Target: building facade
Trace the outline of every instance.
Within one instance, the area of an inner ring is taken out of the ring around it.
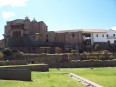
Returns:
[[[34,50],[36,50],[42,47],[46,47],[45,48],[49,47],[56,48],[54,47],[59,47],[63,49],[69,48],[73,49],[78,48],[78,49],[83,47],[83,41],[82,32],[79,31],[75,32],[62,32],[48,31],[48,26],[42,21],[37,22],[34,18],[31,22],[30,19],[27,17],[24,18],[26,19],[17,19],[12,21],[8,21],[5,27],[4,38],[6,43],[5,43],[7,48],[8,47],[15,49],[23,51],[21,50],[25,50],[24,49],[28,51],[32,50],[34,53]]]
[[[47,50],[53,51],[55,47],[59,47],[63,49],[64,50],[68,48],[68,49],[72,49],[76,50],[83,49],[83,51],[86,46],[90,45],[95,46],[93,45],[98,44],[102,45],[103,48],[107,48],[108,44],[115,44],[116,42],[116,31],[111,29],[110,30],[100,29],[81,29],[71,30],[53,31],[48,31],[48,27],[43,21],[39,21],[39,22],[34,19],[32,21],[27,17],[24,18],[26,19],[18,19],[10,21],[8,21],[5,27],[4,38],[5,46],[8,47],[22,51],[27,52],[39,52],[41,48],[45,48],[45,52]]]
[[[102,49],[112,49],[110,47],[112,46],[110,45],[115,46],[116,44],[116,30],[111,30],[113,29],[107,30],[103,29],[99,30],[98,29],[95,29],[91,30],[83,30],[83,35],[84,39],[82,39],[86,42],[85,45],[89,45],[96,46],[94,45],[99,44],[100,45]]]
[[[111,29],[109,30],[103,30],[105,29],[99,30],[94,30],[96,29],[92,30],[89,32],[91,40],[91,44],[93,45],[95,43],[104,43],[111,42],[109,43],[114,44],[116,40],[116,31]],[[86,29],[85,33],[87,31]]]

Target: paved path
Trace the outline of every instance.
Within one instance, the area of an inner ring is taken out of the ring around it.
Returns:
[[[98,84],[96,84],[96,83],[86,79],[72,73],[69,73],[69,76],[77,80],[83,84],[87,86],[85,87],[104,87]]]

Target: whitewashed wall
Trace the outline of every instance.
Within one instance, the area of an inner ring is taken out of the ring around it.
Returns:
[[[91,43],[93,44],[95,42],[106,42],[110,41],[110,43],[114,43],[114,42],[116,39],[116,31],[114,30],[106,30],[106,33],[95,33],[91,33]],[[112,35],[115,34],[115,36]],[[102,36],[103,34],[104,36],[105,37]],[[108,38],[107,36],[108,33]],[[98,38],[97,35],[98,34]]]
[[[107,37],[107,41],[110,41],[110,43],[114,43],[114,42],[116,39],[116,31],[114,30],[108,30],[107,33],[109,37]],[[112,35],[115,34],[115,36]]]

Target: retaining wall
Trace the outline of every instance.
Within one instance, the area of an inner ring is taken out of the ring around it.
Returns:
[[[68,55],[64,54],[66,55],[60,54],[24,54],[18,57],[14,58],[14,60],[26,60],[27,62],[27,63],[31,64],[29,63],[36,64],[41,63],[48,64],[49,67],[75,67],[73,68],[78,67],[99,67],[106,66],[104,67],[111,66],[116,66],[116,60],[104,60],[106,61],[102,60],[97,60],[91,61],[93,60],[85,60],[87,61],[79,59],[81,58],[80,55],[72,54],[66,54]],[[99,56],[104,54],[88,54],[91,56]],[[108,56],[113,55],[116,57],[116,54],[108,54]],[[79,61],[80,60],[82,61]]]
[[[0,70],[1,68],[10,69],[28,69],[32,71],[41,71],[42,72],[49,71],[48,65],[46,64],[32,64],[28,65],[18,65],[4,66],[0,66]]]
[[[7,61],[0,61],[0,66],[13,65],[27,65],[27,60],[11,60]]]
[[[27,69],[10,69],[0,68],[0,79],[9,80],[20,80],[27,81],[31,81],[31,71]]]
[[[43,54],[25,54],[21,57],[16,59],[22,59],[27,60],[28,63],[31,63],[33,60],[33,63],[43,63],[48,64],[48,66],[52,68],[53,66],[54,68],[57,67],[55,68],[60,67],[65,67],[63,68],[70,67],[74,68],[79,67],[105,67],[112,66],[110,67],[116,66],[116,60],[105,60],[107,61],[99,60],[93,60],[95,61],[91,60],[81,60],[80,62],[80,56],[76,55],[72,55],[68,54],[70,55],[66,54],[68,55],[59,54],[61,55],[57,54],[50,54],[52,55],[48,54],[49,55]],[[94,56],[99,56],[103,54],[101,54],[88,54]],[[110,53],[109,55],[111,55]]]

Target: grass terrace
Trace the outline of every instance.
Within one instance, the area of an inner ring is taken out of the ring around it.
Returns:
[[[71,77],[67,77],[69,76],[65,74],[54,74],[46,73],[32,72],[32,81],[30,82],[21,81],[7,80],[0,80],[0,87],[86,87],[82,85],[82,84],[75,80],[70,78]]]
[[[107,67],[103,68],[105,67],[101,68],[103,67],[99,68],[72,68],[66,69],[64,68],[63,70],[63,68],[59,70],[54,69],[50,69],[50,72],[70,72],[78,75],[85,78],[97,83],[98,84],[102,85],[104,87],[115,87],[116,85],[116,67],[111,67],[105,68]]]
[[[107,67],[107,68],[102,67],[100,68],[62,68],[58,69],[54,68],[49,69],[49,72],[32,72],[32,81],[30,82],[21,81],[9,80],[0,80],[0,87],[86,87],[77,81],[73,79],[66,74],[65,73],[73,73],[90,80],[97,83],[98,84],[103,86],[104,87],[115,87],[116,85],[116,67]],[[60,74],[60,73],[64,73],[64,74]]]

